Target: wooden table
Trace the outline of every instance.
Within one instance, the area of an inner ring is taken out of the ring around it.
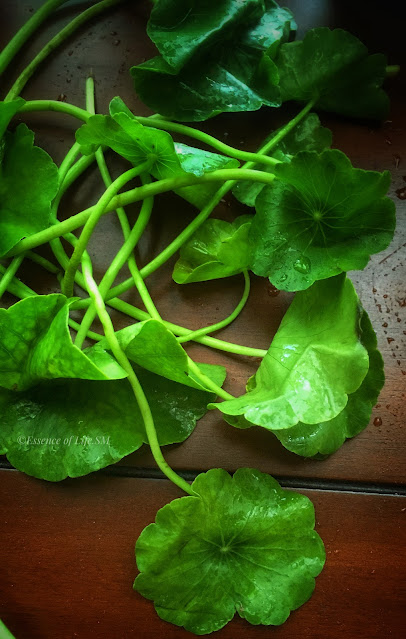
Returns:
[[[403,638],[406,625],[404,572],[405,568],[406,477],[404,463],[406,450],[405,407],[406,370],[405,209],[406,188],[405,69],[386,85],[392,101],[391,117],[380,126],[322,114],[322,123],[333,130],[333,146],[347,153],[356,167],[392,171],[391,195],[398,206],[398,229],[390,248],[373,258],[365,271],[350,274],[372,320],[385,361],[387,380],[367,429],[326,461],[303,460],[281,448],[273,436],[260,429],[236,430],[224,423],[214,411],[201,420],[192,436],[183,445],[167,447],[167,461],[189,479],[207,468],[221,467],[231,471],[246,465],[273,474],[282,484],[309,495],[316,507],[317,529],[326,544],[327,561],[310,602],[294,613],[282,628],[253,627],[236,617],[217,637],[254,639],[261,637],[328,639],[339,637],[363,639]],[[190,637],[189,633],[159,620],[150,603],[131,590],[135,574],[134,543],[141,530],[154,519],[157,509],[182,493],[158,474],[146,446],[116,465],[89,477],[52,484],[26,477],[3,462],[0,471],[0,534],[1,543],[0,616],[19,639],[123,638]],[[149,9],[147,2],[128,2],[84,28],[45,63],[22,95],[28,99],[51,98],[84,105],[84,81],[91,70],[96,80],[98,110],[105,113],[111,97],[119,94],[136,113],[149,114],[134,94],[127,68],[154,54],[144,31]],[[403,25],[399,1],[382,4],[375,1],[292,0],[284,3],[293,9],[299,26],[299,38],[309,26],[344,27],[359,37],[371,51],[387,52],[390,65],[405,62]],[[170,281],[173,260],[147,280],[162,316],[192,329],[222,319],[234,308],[242,290],[241,277],[181,287]],[[293,296],[275,292],[265,279],[253,278],[251,299],[238,320],[218,335],[230,341],[267,348]],[[278,112],[266,108],[254,114],[223,115],[203,125],[203,129],[243,149],[254,150],[270,129],[276,128],[294,109],[285,107]],[[140,265],[150,259],[194,217],[194,210],[173,195],[158,197],[152,227],[139,250]],[[59,114],[29,115],[23,119],[36,131],[36,140],[59,162],[71,144],[75,121]],[[254,372],[259,362],[207,350],[196,344],[187,349],[198,360],[226,364],[229,373],[225,388],[236,394],[242,393],[247,376]],[[33,55],[83,2],[73,2],[58,11],[58,17],[47,22],[2,80],[5,89]],[[3,0],[0,10],[0,43],[5,43],[41,1]],[[96,276],[100,274],[119,246],[119,234],[113,217],[105,216],[95,236],[102,248],[94,257]],[[77,212],[96,200],[102,188],[95,170],[63,202],[64,213]],[[217,208],[216,215],[228,220],[245,209],[229,198]],[[52,278],[42,279],[42,292],[58,290]],[[38,281],[31,264],[24,274],[26,282]],[[133,291],[125,298],[139,303]]]

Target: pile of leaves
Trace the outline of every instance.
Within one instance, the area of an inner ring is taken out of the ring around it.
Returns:
[[[161,471],[189,495],[164,506],[137,541],[136,553],[139,572],[133,588],[154,602],[159,617],[201,635],[220,629],[237,613],[253,624],[280,624],[310,597],[325,560],[324,545],[314,529],[314,508],[307,497],[282,489],[272,477],[253,469],[240,469],[232,476],[218,468],[199,475],[191,486],[167,465],[160,447],[185,441],[207,410],[217,410],[233,428],[259,426],[271,432],[288,451],[307,457],[330,455],[366,427],[384,381],[383,364],[373,328],[346,271],[365,268],[371,255],[388,247],[395,228],[395,206],[387,196],[390,174],[354,168],[344,153],[331,148],[331,133],[321,125],[316,111],[330,111],[347,117],[381,119],[387,114],[388,98],[381,87],[387,71],[384,55],[371,55],[359,40],[341,29],[312,28],[301,41],[294,40],[296,27],[292,14],[272,0],[199,0],[155,0],[147,30],[160,55],[130,69],[137,94],[159,116],[137,117],[118,96],[112,99],[108,115],[95,114],[93,79],[86,83],[86,108],[49,100],[25,101],[19,94],[42,60],[86,20],[120,1],[104,0],[93,5],[60,32],[19,77],[0,106],[0,215],[1,295],[7,290],[21,301],[0,310],[0,450],[17,469],[48,482],[82,476],[110,465],[148,444]],[[172,278],[180,285],[244,274],[244,296],[234,312],[220,323],[194,331],[166,322],[158,312],[144,279],[178,252]],[[267,278],[278,289],[296,294],[267,352],[226,342],[209,335],[237,318],[249,295],[250,273]],[[264,145],[255,153],[238,150],[183,122],[198,122],[222,113],[278,107],[289,100],[298,103],[296,116],[276,131],[264,133]],[[171,190],[197,208],[196,218],[163,251],[140,270],[133,253],[150,219],[155,196]],[[34,145],[34,133],[24,124],[12,126],[15,114],[49,110],[71,114],[80,121],[74,144],[59,167],[44,150]],[[234,398],[222,388],[227,371],[221,366],[193,362],[182,344],[194,340],[217,349],[263,359],[242,396]],[[99,282],[95,281],[87,245],[101,216],[115,212],[122,230],[123,245]],[[97,203],[61,222],[57,219],[61,197],[94,161],[107,188]],[[39,295],[15,276],[23,260],[32,260],[58,277],[61,293]],[[48,0],[0,54],[0,73],[34,30],[64,0]],[[230,223],[210,215],[228,191],[248,209]],[[108,149],[128,161],[128,169],[113,182],[103,156]],[[130,325],[117,332],[105,307],[127,313]],[[134,286],[140,294],[145,311],[120,300],[120,295]],[[131,227],[124,206],[140,202],[136,223]],[[132,276],[114,287],[116,277],[126,265]],[[56,260],[51,262],[35,249],[49,245]],[[103,336],[91,330],[96,316],[103,326]],[[178,135],[190,137],[192,146],[175,141]],[[73,319],[82,310],[80,324]]]

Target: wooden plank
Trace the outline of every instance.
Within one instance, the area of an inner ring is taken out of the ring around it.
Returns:
[[[133,556],[134,543],[142,529],[154,519],[157,510],[172,499],[181,496],[180,490],[163,480],[123,479],[94,476],[57,485],[30,479],[15,471],[1,471],[0,514],[1,547],[0,616],[19,639],[88,639],[105,639],[130,637],[180,639],[193,635],[158,619],[151,603],[132,591],[132,583],[137,570]],[[327,553],[326,567],[316,581],[315,593],[309,602],[292,614],[286,624],[278,628],[254,627],[237,618],[216,635],[221,639],[253,639],[273,636],[283,639],[337,639],[342,636],[363,639],[402,638],[406,619],[404,575],[406,555],[405,498],[384,496],[310,491],[303,491],[313,500],[316,509],[317,529],[324,541]]]
[[[404,77],[388,81],[388,90],[393,100],[391,118],[380,127],[370,123],[352,122],[323,113],[322,122],[333,130],[334,146],[345,151],[357,167],[393,171],[391,194],[398,206],[399,227],[392,245],[382,254],[373,257],[366,271],[351,275],[378,334],[379,344],[385,359],[387,381],[367,430],[325,462],[302,460],[284,450],[272,435],[258,428],[240,432],[229,426],[214,412],[208,415],[185,444],[167,451],[168,460],[177,468],[193,470],[221,466],[232,469],[242,465],[253,465],[274,474],[374,482],[405,483],[404,462],[406,450],[406,432],[404,428],[406,364],[405,354],[406,310],[404,278],[406,231],[406,201],[401,199],[406,177],[404,150],[406,145]],[[24,94],[27,98],[58,97],[83,105],[84,80],[91,69],[95,75],[99,110],[105,111],[112,96],[118,93],[138,114],[149,112],[135,97],[127,70],[132,64],[152,55],[153,49],[145,34],[145,21],[148,14],[148,3],[126,3],[95,23],[87,26],[56,52],[27,87]],[[193,328],[221,320],[234,308],[242,292],[242,277],[181,287],[171,281],[173,260],[147,280],[159,309],[164,317]],[[292,0],[288,5],[294,9],[297,21],[301,27],[321,24],[352,29],[373,50],[388,51],[390,64],[401,62],[404,54],[395,2],[376,20],[365,20],[361,9],[348,3],[320,2],[305,3]],[[264,348],[268,346],[293,296],[284,292],[277,295],[266,280],[253,277],[253,291],[249,304],[235,323],[218,334],[223,339]],[[256,113],[224,115],[202,124],[202,128],[231,143],[246,149],[255,149],[270,129],[278,127],[295,108],[290,106],[277,110],[264,109]],[[140,246],[139,261],[142,265],[159,252],[195,215],[194,208],[169,195],[157,199],[154,224]],[[59,162],[71,143],[75,121],[58,114],[35,115],[24,118],[38,132],[37,139]],[[247,377],[255,372],[257,361],[209,352],[201,346],[191,346],[189,352],[198,359],[227,365],[229,373],[226,389],[235,394],[242,393]],[[100,276],[120,245],[121,235],[114,218],[105,216],[95,235],[99,253],[94,256],[96,243],[92,243],[96,274]],[[1,7],[0,41],[5,42],[41,0],[30,2],[5,0]],[[81,180],[64,201],[63,214],[77,212],[96,200],[102,189],[96,171],[86,180]],[[34,44],[30,44],[2,80],[5,87],[43,42],[74,14],[70,6],[59,10],[57,20],[44,26]],[[33,287],[45,293],[56,289],[56,282],[45,276],[38,285],[38,270],[29,265],[21,273]],[[227,219],[247,210],[230,199],[219,205],[215,215]],[[152,466],[153,461],[145,448],[122,462],[129,465]],[[125,299],[139,304],[138,295],[130,292]],[[120,316],[116,320],[121,327],[125,320]]]

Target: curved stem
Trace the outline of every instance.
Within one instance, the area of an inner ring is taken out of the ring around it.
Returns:
[[[124,352],[121,348],[116,336],[112,322],[104,304],[103,300],[96,283],[92,277],[91,264],[87,257],[82,260],[83,272],[85,278],[89,293],[97,310],[97,313],[103,326],[104,332],[112,352],[118,362],[127,373],[129,382],[132,388],[142,416],[144,421],[145,429],[150,447],[155,460],[158,466],[167,477],[180,488],[191,496],[195,495],[189,484],[172,470],[163,457],[159,444],[157,435],[151,411],[147,399],[140,383],[129,361]]]
[[[110,201],[124,185],[132,179],[138,176],[149,168],[150,162],[148,161],[143,164],[129,170],[117,178],[107,189],[97,203],[87,221],[79,238],[65,273],[62,287],[64,294],[68,297],[73,296],[73,287],[75,274],[94,229]]]
[[[60,188],[63,183],[76,159],[80,152],[80,146],[76,141],[66,155],[59,168],[59,180]]]
[[[31,17],[17,32],[0,53],[0,74],[2,74],[15,56],[29,38],[41,25],[52,12],[61,5],[68,1],[66,0],[47,0]]]
[[[24,254],[22,254],[14,258],[4,272],[4,273],[0,280],[0,300],[4,293],[7,289],[11,280],[13,279],[15,274],[20,266],[24,258]]]
[[[275,176],[270,173],[261,171],[238,169],[221,169],[198,176],[191,174],[182,175],[172,178],[164,179],[138,187],[111,198],[110,202],[105,207],[103,213],[107,213],[123,206],[166,192],[187,186],[216,182],[224,182],[228,180],[249,180],[266,184],[272,184]],[[64,235],[83,226],[94,212],[97,204],[63,221],[20,241],[6,256],[11,257],[48,242],[53,239]],[[178,249],[173,248],[171,255]],[[219,189],[217,197],[221,198]],[[193,229],[186,239],[195,231]],[[146,269],[151,272],[148,264]],[[207,218],[211,211],[206,213]],[[195,220],[192,224],[196,224]]]
[[[139,123],[146,126],[164,130],[170,132],[178,133],[200,141],[207,145],[228,156],[246,162],[251,161],[273,167],[280,161],[275,158],[265,156],[257,153],[247,152],[236,148],[226,144],[214,137],[204,132],[185,125],[176,123],[171,121],[154,118],[135,116]]]
[[[250,291],[250,278],[248,273],[245,269],[243,272],[245,284],[243,294],[239,303],[231,314],[226,318],[210,326],[203,327],[192,332],[185,336],[178,337],[177,340],[180,343],[184,343],[190,341],[221,329],[225,327],[234,321],[242,311],[248,299]]]
[[[45,111],[58,112],[69,115],[84,122],[87,122],[91,116],[87,111],[69,103],[53,100],[34,100],[32,101],[28,101],[19,109],[18,113]]]
[[[26,84],[41,63],[62,43],[77,29],[89,20],[109,8],[121,2],[121,0],[104,0],[91,7],[86,10],[74,19],[66,26],[53,38],[45,46],[25,69],[17,79],[4,100],[6,101],[12,100],[19,95]]]
[[[199,369],[195,362],[188,356],[188,366],[190,370],[196,378],[200,380],[205,387],[213,392],[218,396],[226,400],[235,399],[235,397],[223,389],[219,386]]]

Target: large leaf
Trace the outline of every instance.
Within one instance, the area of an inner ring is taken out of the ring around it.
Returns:
[[[361,385],[355,392],[349,395],[348,402],[343,411],[332,420],[313,425],[300,423],[286,430],[274,432],[285,448],[297,454],[307,457],[319,455],[330,455],[341,447],[347,438],[351,438],[357,435],[368,426],[371,415],[372,409],[376,402],[385,380],[382,356],[377,349],[377,339],[366,312],[364,310],[361,321],[362,334],[361,340],[368,352],[369,358],[369,367],[368,372]]]
[[[131,69],[137,91],[143,101],[154,110],[174,119],[192,121],[203,120],[224,111],[242,111],[259,109],[263,105],[280,106],[277,69],[272,59],[280,42],[285,41],[294,25],[291,13],[286,9],[282,9],[272,0],[221,0],[214,5],[210,0],[204,0],[193,6],[186,0],[162,0],[153,7],[147,33],[156,45],[161,55]]]
[[[315,151],[320,153],[331,146],[332,140],[332,135],[330,130],[321,126],[318,116],[314,113],[310,113],[291,130],[279,143],[272,152],[272,156],[281,161],[290,161],[292,156],[301,151]],[[259,194],[263,189],[265,185],[258,182],[251,182],[247,180],[243,180],[237,182],[232,191],[234,196],[241,202],[254,208],[256,199]],[[269,136],[264,142],[264,144],[278,134],[280,130],[279,128]],[[255,170],[264,170],[263,165],[254,165]],[[273,168],[264,169],[268,172],[275,173]]]
[[[117,332],[116,336],[127,357],[140,366],[160,376],[196,389],[206,390],[200,381],[195,378],[193,373],[189,369],[188,356],[171,331],[166,328],[159,320],[151,319],[130,326]],[[215,380],[217,384],[221,385],[225,378],[225,368],[220,366],[205,364],[199,364],[200,370]],[[92,350],[109,348],[105,337]]]
[[[16,392],[0,389],[0,409],[2,417],[0,429],[0,448],[14,466],[27,474],[51,481],[59,481],[67,477],[82,476],[116,462],[148,442],[142,417],[130,385],[126,379],[106,382],[62,379],[42,383],[24,392]],[[214,394],[189,388],[139,368],[134,367],[150,405],[160,445],[183,442],[193,432],[197,420],[205,414],[208,402],[214,398]],[[224,376],[219,375],[219,367],[206,368],[206,373],[218,383],[222,383]]]
[[[217,219],[209,219],[201,225],[194,235],[181,247],[180,256],[174,267],[173,276],[174,281],[180,284],[203,281],[226,277],[240,272],[248,268],[251,260],[251,254],[248,239],[248,233],[252,219],[251,215],[238,216],[232,223]]]
[[[358,389],[367,373],[369,364],[368,354],[360,340],[360,304],[351,282],[343,275],[329,280],[316,283],[308,290],[297,294],[284,317],[271,345],[254,378],[250,380],[247,393],[239,398],[212,405],[228,416],[244,416],[248,423],[244,426],[255,424],[274,431],[289,428],[301,422],[313,424],[333,419],[345,408],[349,395]],[[235,425],[242,427],[238,419]]]
[[[126,374],[110,355],[100,348],[95,359],[86,355],[72,343],[68,327],[69,304],[63,295],[53,294],[41,296],[33,296],[20,301],[7,309],[0,309],[0,387],[22,391],[45,379],[64,378],[74,378],[98,380],[116,379],[126,377]]]
[[[14,116],[24,104],[25,100],[22,98],[18,98],[15,100],[6,102],[2,101],[0,103],[0,141],[3,136],[7,128],[9,123]]]
[[[20,124],[14,133],[6,132],[2,152],[0,171],[0,257],[6,254],[23,238],[47,228],[50,222],[51,203],[57,192],[58,186],[58,170],[49,155],[43,150],[33,145],[34,135],[24,124]]]
[[[388,114],[389,100],[381,86],[386,76],[386,57],[380,54],[368,55],[368,50],[356,37],[341,29],[331,30],[325,27],[319,27],[309,31],[302,41],[282,44],[275,60],[279,71],[281,95],[283,101],[290,100],[304,101],[315,100],[317,108],[353,117],[362,117],[382,120]]]
[[[322,153],[300,152],[289,162],[276,165],[274,171],[278,178],[271,188],[264,188],[256,200],[256,215],[253,220],[250,231],[250,239],[253,245],[253,255],[252,270],[259,275],[267,276],[277,288],[289,291],[305,289],[317,280],[326,278],[354,269],[363,269],[369,261],[370,255],[381,251],[387,247],[392,239],[395,226],[395,204],[386,195],[390,182],[390,175],[388,171],[382,173],[353,168],[348,158],[339,150],[327,150]]]
[[[141,534],[136,545],[137,564],[140,571],[133,587],[145,597],[153,600],[157,612],[161,618],[198,635],[207,634],[224,627],[236,614],[253,624],[279,625],[286,621],[291,611],[299,607],[308,600],[314,590],[314,579],[323,568],[325,557],[323,543],[314,529],[314,509],[309,499],[297,493],[283,490],[272,477],[253,469],[239,469],[232,478],[224,470],[214,469],[198,476],[192,485],[197,497],[185,497],[173,501],[157,512],[156,523],[147,526]]]

